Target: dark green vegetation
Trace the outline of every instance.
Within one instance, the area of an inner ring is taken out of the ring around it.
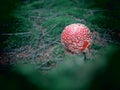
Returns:
[[[120,70],[119,72],[120,64],[120,59],[119,55],[120,51],[120,48],[116,47],[116,48],[109,47],[105,49],[104,50],[110,53],[104,53],[105,58],[101,57],[98,58],[94,61],[90,61],[85,63],[81,62],[80,58],[75,56],[72,56],[66,57],[66,60],[62,62],[54,69],[45,73],[41,72],[39,72],[35,69],[36,67],[35,65],[27,64],[22,65],[18,65],[15,67],[5,72],[7,73],[1,74],[0,75],[0,80],[1,90],[27,90],[25,89],[34,90],[32,89],[37,90],[119,90],[120,88],[119,83],[120,77]]]
[[[0,84],[4,84],[1,90],[11,89],[14,90],[24,89],[47,90],[90,90],[88,89],[95,90],[119,90],[119,85],[117,85],[119,80],[119,55],[118,56],[119,51],[114,51],[113,47],[119,48],[120,32],[120,22],[119,18],[120,15],[118,1],[116,0],[112,3],[112,0],[52,0],[23,0],[24,2],[18,0],[13,2],[8,0],[6,0],[7,2],[3,2],[3,5],[0,5],[1,9],[4,9],[2,14],[0,23],[1,27],[0,35],[1,45],[0,50],[5,51],[0,53],[0,57],[4,58],[0,60],[1,65],[0,69],[8,69],[10,64],[11,69],[4,75],[0,74]],[[83,56],[73,55],[67,53],[63,48],[60,41],[60,37],[61,33],[65,26],[72,23],[82,23],[89,27],[92,32],[93,39],[93,43],[91,51],[91,55],[90,59],[86,62],[83,61]],[[5,7],[6,3],[12,3],[8,5],[12,8]],[[111,87],[105,88],[104,84]],[[103,76],[104,80],[101,80]],[[108,64],[108,68],[106,68]],[[22,86],[21,81],[23,84]]]

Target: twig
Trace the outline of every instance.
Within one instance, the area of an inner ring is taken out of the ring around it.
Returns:
[[[42,38],[52,30],[56,27],[58,27],[56,26],[60,23],[56,23],[53,27],[46,32],[45,31],[43,35],[43,32],[42,35],[39,37]]]
[[[19,33],[0,33],[0,35],[6,35],[10,36],[15,35],[20,35],[31,34],[31,32],[21,32]]]

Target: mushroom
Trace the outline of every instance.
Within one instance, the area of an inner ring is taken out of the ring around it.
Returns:
[[[82,24],[76,23],[75,24],[71,24],[65,27],[61,35],[61,42],[66,51],[72,54],[79,54],[83,53],[84,57],[85,61],[87,57],[87,53],[91,52],[90,51],[90,50],[92,43],[92,38],[91,33],[88,27]]]

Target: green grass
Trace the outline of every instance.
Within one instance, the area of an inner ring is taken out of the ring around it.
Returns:
[[[27,62],[28,63],[33,63],[38,66],[47,61],[48,62],[52,61],[57,62],[66,60],[70,55],[71,54],[67,54],[63,47],[62,47],[60,39],[61,33],[65,27],[66,26],[73,23],[82,23],[88,26],[92,32],[95,31],[102,34],[103,33],[107,30],[101,26],[105,26],[102,23],[105,17],[102,12],[94,13],[86,4],[84,7],[85,2],[79,2],[77,3],[75,2],[79,0],[36,0],[32,2],[27,4],[22,5],[13,11],[12,15],[17,19],[20,23],[17,28],[17,25],[14,26],[14,29],[17,29],[13,32],[30,32],[30,34],[11,36],[8,38],[6,42],[5,42],[7,46],[5,48],[9,49],[11,48],[13,49],[28,46],[31,48],[25,54],[25,56],[29,56]],[[98,44],[94,43],[92,47],[92,53],[93,55],[92,59],[94,60],[95,58],[98,54],[99,50],[103,49],[104,47]],[[19,59],[24,61],[24,57],[21,59],[22,58],[17,58]],[[77,56],[74,57],[78,58]],[[48,56],[45,55],[48,54]],[[82,56],[79,57],[82,58]],[[50,49],[53,48],[52,50]],[[29,55],[30,53],[30,57]]]

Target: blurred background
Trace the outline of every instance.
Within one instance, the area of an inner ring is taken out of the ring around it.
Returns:
[[[0,4],[0,12],[1,10],[0,19],[0,90],[18,90],[23,89],[23,90],[27,89],[36,90],[120,90],[119,82],[120,80],[120,56],[119,58],[120,50],[120,1],[118,0],[59,0],[2,0]],[[63,48],[61,44],[60,37],[64,27],[73,23],[81,23],[86,25],[92,31],[93,42],[91,50],[91,56],[85,63],[83,59],[83,55],[72,55],[66,52]]]

